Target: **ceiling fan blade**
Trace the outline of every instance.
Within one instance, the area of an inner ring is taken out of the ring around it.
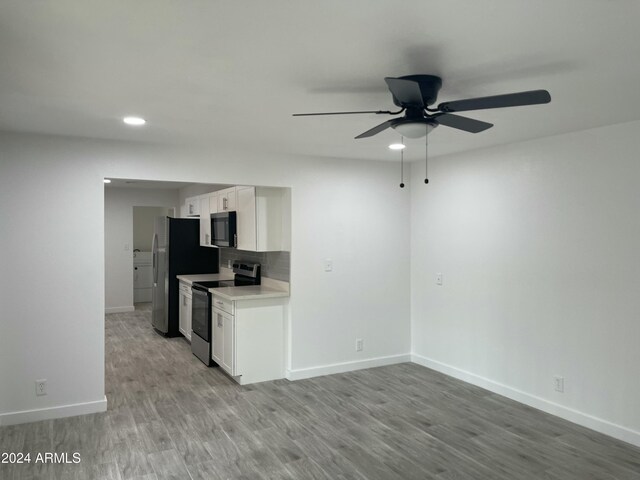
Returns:
[[[365,132],[355,137],[355,139],[370,137],[388,128],[393,124],[394,120],[393,118],[392,120],[388,120]]]
[[[393,95],[400,103],[404,107],[410,107],[423,108],[425,107],[421,90],[419,84],[414,81],[400,78],[386,77],[385,80],[389,89]]]
[[[509,107],[539,104],[549,103],[551,99],[549,92],[545,90],[534,90],[524,92],[468,99],[441,103],[437,109],[443,112],[454,112],[487,109]]]
[[[435,119],[439,124],[473,133],[478,133],[492,127],[493,124],[469,118],[461,116],[445,113],[433,115]]]
[[[377,110],[379,111],[360,111],[338,112],[334,112],[312,113],[308,113],[292,114],[292,116],[308,116],[329,115],[333,115],[356,114],[396,114],[401,113],[401,111],[395,112]]]

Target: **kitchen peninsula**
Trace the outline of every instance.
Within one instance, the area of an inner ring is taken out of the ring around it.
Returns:
[[[284,378],[284,362],[285,356],[284,327],[289,294],[289,283],[262,276],[261,285],[217,287],[208,289],[211,294],[211,359],[236,381],[242,385],[276,379]],[[182,313],[188,315],[187,291],[194,282],[203,281],[229,280],[233,278],[233,271],[222,267],[219,274],[203,275],[179,275],[181,299],[181,308],[181,327],[188,331],[189,327],[183,322]]]

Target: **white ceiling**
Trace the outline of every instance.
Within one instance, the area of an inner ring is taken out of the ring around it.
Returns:
[[[437,74],[444,82],[438,101],[546,88],[554,98],[549,105],[469,112],[468,116],[494,123],[496,127],[476,135],[440,126],[429,137],[431,155],[438,155],[640,119],[640,2],[633,0],[339,0],[208,1],[204,0],[108,0],[83,2],[75,0],[8,0],[0,2],[0,129],[115,139],[219,145],[265,151],[333,157],[397,159],[385,146],[400,137],[391,129],[370,139],[354,140],[355,136],[389,118],[373,115],[292,118],[294,112],[394,109],[383,78],[411,74]],[[135,130],[119,121],[126,114],[144,115],[149,125]],[[407,158],[422,158],[424,139],[408,141]]]

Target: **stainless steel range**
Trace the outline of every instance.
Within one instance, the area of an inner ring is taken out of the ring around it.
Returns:
[[[238,262],[233,264],[234,280],[229,280],[193,282],[192,287],[192,337],[191,341],[192,353],[208,366],[218,366],[211,360],[211,347],[213,343],[212,320],[212,293],[208,290],[212,288],[234,287],[260,285],[261,268],[259,264]]]

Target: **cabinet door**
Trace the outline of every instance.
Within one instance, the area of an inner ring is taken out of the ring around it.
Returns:
[[[209,196],[209,214],[218,213],[218,194],[216,193],[211,193]]]
[[[256,210],[255,187],[239,187],[237,190],[237,250],[256,251],[257,246],[256,215]]]
[[[179,330],[183,335],[187,336],[186,321],[187,323],[187,309],[186,311],[187,303],[187,297],[184,292],[180,291],[179,294]]]
[[[223,353],[221,366],[231,375],[234,376],[238,374],[235,370],[236,364],[235,360],[236,356],[235,345],[236,347],[235,338],[235,324],[234,317],[227,314],[222,314],[223,326]]]
[[[228,188],[227,197],[227,210],[230,211],[236,211],[237,207],[236,188],[237,187],[233,187],[229,189]]]
[[[186,203],[180,206],[180,218],[187,218],[188,216],[188,206]]]
[[[224,322],[223,317],[224,313],[214,308],[212,312],[213,317],[212,322],[212,358],[218,365],[222,366],[224,343],[224,335],[223,326]]]
[[[227,189],[221,190],[217,192],[217,208],[218,212],[232,211],[236,211],[236,187],[232,187]]]
[[[185,306],[185,315],[186,319],[185,324],[185,331],[186,331],[185,335],[188,340],[191,341],[192,323],[192,297],[188,295],[185,295],[186,299]]]
[[[220,213],[226,211],[226,203],[227,205],[226,195],[223,191],[219,191],[217,197],[217,213]]]
[[[190,197],[185,199],[185,203],[187,208],[187,215],[190,216],[198,216],[199,214],[200,201],[199,197]]]
[[[209,195],[202,197],[200,201],[200,246],[211,246],[211,224],[209,208]]]

